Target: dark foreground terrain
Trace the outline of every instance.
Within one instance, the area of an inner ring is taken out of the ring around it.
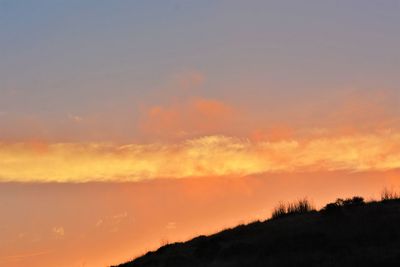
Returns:
[[[273,218],[264,222],[256,222],[223,231],[212,236],[201,236],[184,243],[177,243],[164,246],[154,252],[150,252],[145,255],[127,263],[119,265],[120,267],[147,266],[169,266],[173,267],[188,266],[311,266],[400,266],[400,200],[394,199],[377,202],[364,203],[361,198],[352,198],[344,201],[340,200],[330,204],[320,211],[314,211],[310,210],[287,213],[278,211]]]

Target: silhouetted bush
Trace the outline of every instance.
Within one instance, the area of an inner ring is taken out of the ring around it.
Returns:
[[[332,203],[330,203],[325,206],[322,210],[324,212],[331,212],[336,211],[340,209],[341,205],[340,205],[336,202]]]
[[[274,219],[282,217],[293,214],[299,214],[306,213],[312,211],[316,210],[315,209],[311,203],[306,199],[301,199],[294,203],[289,203],[286,205],[283,203],[279,203],[277,207],[275,207],[272,213],[272,217],[270,218]]]
[[[357,206],[364,205],[365,203],[363,198],[359,196],[354,196],[356,197],[344,199],[338,198],[334,203],[330,203],[325,206],[322,210],[322,211],[327,212],[331,212],[340,210],[342,207],[353,206]]]
[[[363,205],[364,203],[364,199],[362,197],[356,196],[355,197],[346,199],[343,202],[343,206],[352,206]]]

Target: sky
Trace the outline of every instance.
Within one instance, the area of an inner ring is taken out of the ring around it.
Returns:
[[[331,1],[185,0],[150,1],[60,0],[0,0],[0,212],[5,216],[0,222],[0,236],[7,236],[0,241],[0,263],[18,267],[28,262],[34,266],[105,266],[122,262],[167,242],[181,241],[200,234],[207,234],[251,220],[267,218],[276,203],[307,196],[319,206],[338,197],[358,195],[377,198],[385,186],[399,191],[400,145],[400,57],[399,0],[376,1],[368,0]]]

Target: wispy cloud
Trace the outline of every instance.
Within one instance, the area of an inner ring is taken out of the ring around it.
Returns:
[[[82,117],[77,115],[69,114],[68,117],[68,119],[76,123],[79,123],[83,121],[83,118]]]
[[[129,218],[128,212],[125,211],[125,212],[117,214],[115,214],[111,216],[107,216],[103,218],[98,219],[95,225],[96,228],[104,228],[111,232],[118,232],[122,223],[127,221]]]
[[[168,230],[174,230],[178,227],[177,226],[176,222],[168,222],[166,226],[164,227]]]
[[[52,253],[53,253],[53,250],[43,250],[45,251],[40,251],[36,252],[21,254],[13,255],[2,258],[0,258],[0,262],[3,261],[3,262],[8,261],[19,261],[24,259],[33,257],[37,257],[45,255]]]
[[[65,234],[65,232],[64,227],[60,226],[55,226],[52,228],[52,232],[56,239],[60,239],[64,238]]]
[[[179,89],[187,90],[197,88],[195,87],[199,86],[204,83],[205,79],[205,75],[201,72],[197,70],[186,70],[188,71],[181,72],[174,75],[173,80],[175,86],[178,86]]]

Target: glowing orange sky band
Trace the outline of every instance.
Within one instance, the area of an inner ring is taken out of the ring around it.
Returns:
[[[373,135],[369,134],[340,137],[322,138],[307,140],[291,140],[271,142],[256,142],[245,139],[223,136],[209,136],[183,141],[177,144],[132,144],[120,146],[98,143],[62,143],[42,144],[20,143],[0,143],[0,181],[34,182],[78,182],[101,181],[139,181],[147,179],[166,178],[179,178],[203,176],[242,176],[263,173],[346,170],[351,171],[380,171],[400,168],[400,134],[387,132]]]

